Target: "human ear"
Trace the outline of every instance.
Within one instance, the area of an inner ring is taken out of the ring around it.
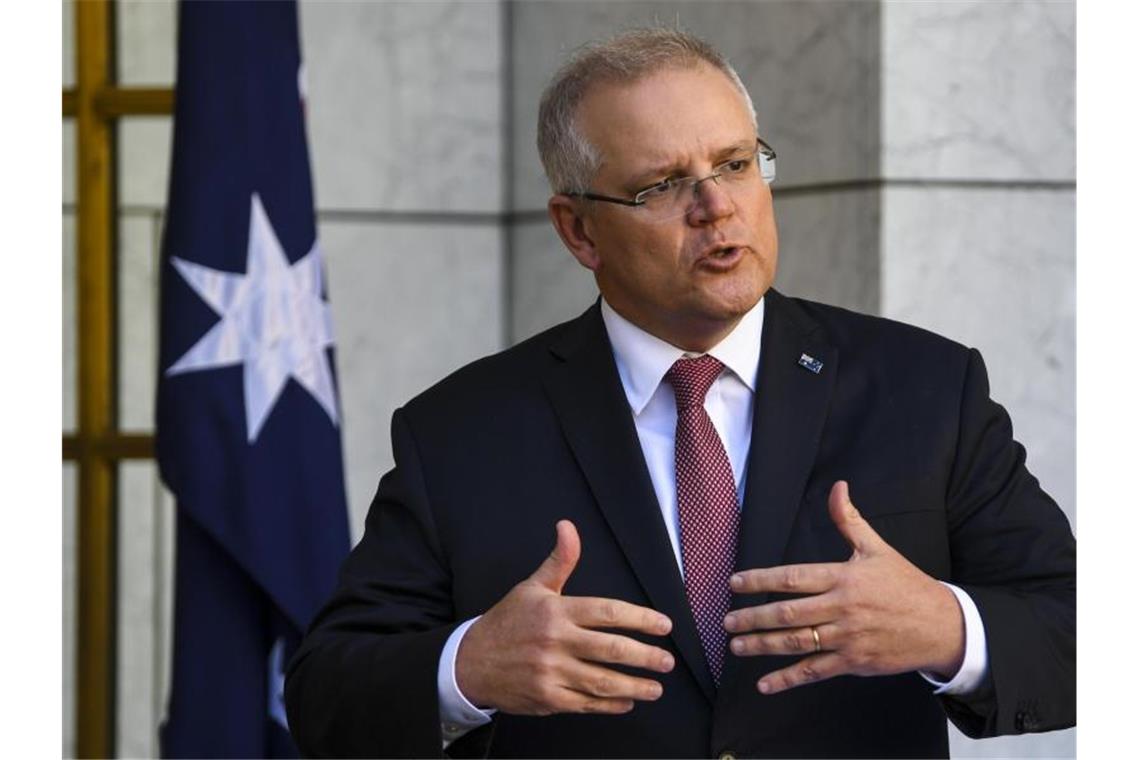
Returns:
[[[548,212],[552,223],[562,241],[574,257],[583,267],[596,272],[601,263],[594,242],[587,232],[585,218],[581,211],[581,203],[563,193],[551,197],[548,203]]]

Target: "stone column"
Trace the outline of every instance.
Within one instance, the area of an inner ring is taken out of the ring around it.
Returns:
[[[882,6],[882,81],[881,312],[886,316],[928,328],[980,350],[987,361],[993,397],[1011,413],[1015,437],[1027,446],[1027,464],[1075,525],[1075,36],[1074,5],[1062,2],[955,2],[885,2]],[[952,730],[951,749],[956,757],[1023,756],[1072,757],[1075,753],[1075,730],[973,742]]]

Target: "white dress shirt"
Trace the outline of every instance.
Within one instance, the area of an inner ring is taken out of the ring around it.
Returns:
[[[603,299],[601,312],[653,486],[678,566],[684,574],[679,535],[679,522],[676,497],[674,455],[677,416],[674,392],[663,377],[679,358],[696,356],[653,336],[622,317]],[[744,492],[764,316],[763,298],[722,341],[707,352],[727,368],[711,385],[703,404],[726,449],[736,485],[739,508]],[[494,711],[483,711],[473,705],[460,693],[454,677],[455,658],[460,641],[474,618],[456,629],[448,640],[441,655],[437,681],[444,746],[475,727],[489,722]],[[935,694],[965,694],[980,686],[988,667],[983,624],[975,605],[966,593],[952,584],[944,584],[955,594],[965,619],[965,655],[958,673],[948,682],[937,681],[924,672],[920,675],[936,687]]]

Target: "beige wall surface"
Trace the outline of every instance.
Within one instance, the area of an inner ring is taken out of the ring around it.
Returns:
[[[769,2],[660,2],[302,1],[300,7],[311,162],[335,326],[352,531],[357,538],[377,480],[392,463],[387,427],[394,408],[456,368],[583,311],[597,295],[592,279],[562,248],[544,216],[548,191],[533,143],[540,88],[568,52],[585,41],[636,25],[677,24],[716,43],[736,65],[756,104],[761,132],[780,154],[775,203],[781,242],[778,287],[785,292],[918,324],[980,349],[988,362],[994,397],[1009,409],[1032,468],[1075,525],[1074,7],[1066,2],[788,0]],[[134,463],[121,468],[118,746],[121,755],[155,756],[167,685],[173,508],[150,463]],[[133,118],[119,126],[120,259],[120,425],[143,433],[153,428],[158,250],[164,211],[171,130],[167,118]],[[118,75],[124,84],[170,86],[174,78],[176,14],[172,1],[120,1]],[[74,425],[74,154],[74,130],[64,122],[64,429]],[[74,469],[65,465],[64,755],[71,755],[74,639]],[[952,731],[952,752],[956,757],[1075,756],[1075,731],[973,742]],[[73,35],[68,3],[64,15],[64,85],[72,81]]]

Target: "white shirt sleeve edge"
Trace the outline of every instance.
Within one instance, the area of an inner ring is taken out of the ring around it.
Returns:
[[[977,607],[969,595],[960,588],[950,583],[941,582],[954,593],[963,614],[965,625],[965,651],[962,663],[958,671],[950,681],[944,682],[923,671],[918,672],[926,681],[936,687],[934,694],[939,695],[958,696],[967,694],[974,691],[981,686],[988,672],[988,660],[984,625]]]
[[[445,748],[452,742],[474,729],[490,722],[496,710],[482,710],[472,704],[460,690],[455,677],[455,664],[460,643],[470,626],[480,618],[478,616],[464,622],[453,631],[447,640],[441,653],[437,676],[437,686],[443,746]]]

